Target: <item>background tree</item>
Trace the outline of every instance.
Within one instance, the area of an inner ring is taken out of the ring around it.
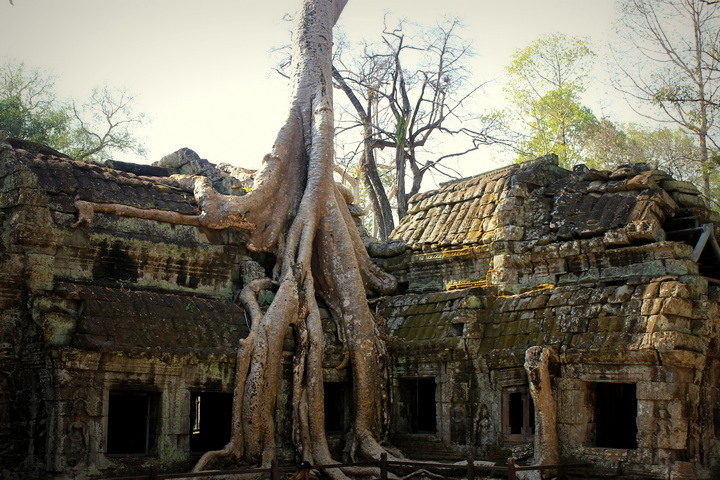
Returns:
[[[586,41],[561,34],[554,34],[542,37],[515,53],[511,63],[507,68],[509,79],[505,89],[510,105],[511,117],[519,127],[522,137],[517,146],[520,160],[526,160],[550,153],[556,153],[563,165],[569,166],[581,160],[581,153],[583,132],[596,120],[591,111],[580,103],[580,96],[586,89],[590,70],[595,55]]]
[[[0,129],[7,132],[9,136],[45,144],[78,160],[89,160],[98,161],[111,158],[114,153],[122,152],[143,155],[145,151],[135,132],[136,128],[145,124],[145,115],[134,110],[134,99],[126,90],[107,86],[93,89],[89,98],[84,102],[58,100],[54,88],[54,79],[36,69],[27,69],[23,63],[9,62],[0,67]]]
[[[359,152],[359,165],[382,239],[387,238],[394,224],[388,193],[382,183],[383,171],[392,174],[396,201],[396,217],[401,218],[406,214],[408,198],[418,192],[427,172],[437,172],[451,177],[454,173],[443,163],[448,159],[464,155],[485,145],[497,142],[497,117],[479,115],[472,111],[471,101],[482,85],[472,80],[467,65],[472,53],[470,46],[460,37],[461,23],[456,19],[442,22],[434,28],[416,27],[404,21],[384,28],[380,44],[364,44],[361,56],[353,50],[352,61],[347,61],[342,53],[335,58],[334,79],[351,104],[344,109],[347,115],[340,124],[341,132],[350,132],[359,127],[361,131],[361,148],[351,149],[352,154],[343,161],[355,161],[355,152]],[[341,135],[340,143],[357,144]],[[440,154],[437,146],[441,141],[445,147]]]
[[[717,54],[720,47],[720,3],[703,0],[621,0],[622,12],[617,31],[626,44],[632,46],[632,50],[616,52],[617,63],[622,73],[617,87],[625,93],[639,112],[648,117],[678,125],[696,137],[699,155],[693,168],[702,172],[701,190],[709,201],[712,194],[711,180],[718,167],[720,100],[720,59]]]
[[[67,105],[57,101],[54,91],[54,82],[53,78],[43,74],[39,70],[29,69],[22,63],[8,63],[0,68],[0,129],[4,130],[9,136],[50,145],[59,150],[65,150],[70,145],[70,113]]]
[[[94,88],[88,101],[81,105],[72,101],[72,110],[75,127],[73,131],[71,147],[68,154],[79,161],[89,159],[100,160],[111,159],[113,152],[129,152],[144,156],[145,150],[141,141],[135,136],[134,129],[145,124],[145,115],[134,111],[134,97],[123,88],[112,88],[107,85],[100,87]]]

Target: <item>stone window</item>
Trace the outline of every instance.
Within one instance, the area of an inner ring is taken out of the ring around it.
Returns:
[[[112,390],[109,393],[107,425],[107,454],[130,455],[140,455],[152,453],[155,448],[158,431],[160,396],[158,392],[138,391]]]
[[[189,446],[190,452],[197,453],[220,449],[229,442],[231,434],[232,406],[232,394],[228,393],[202,392],[191,392],[190,422],[190,435]]]
[[[589,384],[589,392],[594,405],[595,446],[605,448],[630,449],[636,449],[638,445],[637,440],[637,406],[636,383],[620,383],[598,382]]]
[[[434,376],[429,378],[421,378],[399,379],[398,383],[399,417],[397,421],[398,433],[436,433],[437,428],[436,409],[436,385]]]
[[[525,442],[530,441],[534,438],[535,420],[534,404],[527,385],[522,385],[518,386],[509,386],[502,389],[502,424],[503,440],[510,442]]]
[[[352,403],[351,393],[352,393],[350,386],[346,383],[338,382],[324,382],[324,391],[325,431],[330,433],[345,432],[350,428],[351,416],[350,410]]]

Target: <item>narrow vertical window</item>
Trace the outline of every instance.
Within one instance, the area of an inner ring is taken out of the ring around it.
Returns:
[[[223,448],[229,441],[231,434],[232,406],[232,394],[211,392],[192,392],[190,406],[190,439],[189,446],[190,452],[199,453]]]
[[[349,429],[350,425],[351,414],[350,410],[351,406],[351,388],[347,383],[337,382],[326,382],[324,385],[324,397],[325,431],[329,433],[345,432]]]

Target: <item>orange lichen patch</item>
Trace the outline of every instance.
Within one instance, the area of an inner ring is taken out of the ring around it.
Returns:
[[[488,281],[484,280],[468,280],[450,283],[447,284],[445,289],[448,291],[470,288],[483,288],[488,286]]]

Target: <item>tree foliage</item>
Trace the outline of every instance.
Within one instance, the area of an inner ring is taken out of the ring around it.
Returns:
[[[74,122],[76,127],[73,131],[70,155],[79,160],[91,159],[100,160],[109,159],[113,152],[132,152],[142,156],[145,152],[141,141],[135,136],[134,129],[143,125],[145,121],[145,115],[134,111],[134,97],[123,88],[113,88],[106,85],[93,89],[89,99],[83,104],[72,103],[72,110]]]
[[[56,100],[54,89],[54,79],[37,70],[27,69],[23,63],[9,63],[0,68],[0,129],[4,130],[9,136],[47,144],[59,150],[65,149],[69,146],[70,124],[70,113],[66,105]]]
[[[134,98],[124,89],[105,86],[93,89],[88,99],[84,102],[58,100],[55,91],[54,79],[36,69],[29,69],[22,63],[9,62],[0,67],[0,126],[9,136],[45,144],[76,159],[97,161],[108,159],[117,152],[126,152],[142,155],[146,152],[136,133],[136,128],[145,124],[145,115],[134,110]]]
[[[515,53],[507,69],[509,80],[505,90],[511,106],[512,117],[519,128],[522,137],[517,147],[520,160],[530,159],[549,153],[556,153],[563,165],[570,165],[581,160],[582,133],[596,119],[591,111],[581,104],[580,96],[587,88],[588,78],[594,55],[587,41],[560,34],[554,34],[542,37]]]

